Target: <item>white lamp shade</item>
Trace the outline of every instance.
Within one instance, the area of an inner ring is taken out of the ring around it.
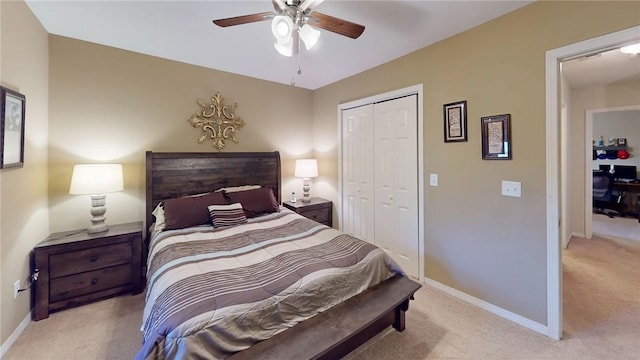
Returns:
[[[317,159],[297,159],[295,166],[295,177],[307,178],[318,177]]]
[[[292,41],[287,42],[283,43],[276,41],[274,45],[275,49],[282,55],[284,56],[291,57],[293,53],[293,46]]]
[[[123,190],[123,176],[121,164],[84,164],[80,165],[75,165],[73,171],[69,194],[79,195],[88,194],[104,194]]]
[[[306,24],[300,28],[299,33],[300,37],[304,43],[307,50],[310,50],[317,43],[320,36],[320,31],[313,28],[310,25]]]
[[[278,15],[273,18],[272,23],[272,32],[276,40],[274,46],[277,51],[282,55],[289,57],[292,56],[293,50],[293,44],[292,37],[294,26],[292,19],[288,16]]]
[[[272,32],[276,39],[280,43],[285,43],[291,41],[293,29],[294,25],[292,20],[289,16],[279,15],[273,18],[272,23]]]

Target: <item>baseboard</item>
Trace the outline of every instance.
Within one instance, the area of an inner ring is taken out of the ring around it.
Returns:
[[[572,239],[577,238],[581,238],[586,239],[586,235],[584,233],[580,233],[574,232],[572,233],[571,233],[566,245],[563,249],[563,250],[568,249]]]
[[[433,280],[425,277],[424,280],[425,284],[432,286],[454,297],[464,301],[505,319],[546,336],[548,336],[548,330],[546,326],[506,310],[482,300]]]
[[[586,234],[582,233],[572,232],[570,236],[570,238],[575,237],[586,238]]]
[[[31,312],[29,312],[14,331],[4,343],[0,347],[0,358],[1,360],[18,338],[24,331],[30,322],[31,322],[32,316]]]

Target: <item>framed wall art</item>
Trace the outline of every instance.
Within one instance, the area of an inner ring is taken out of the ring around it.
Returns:
[[[26,99],[24,95],[9,89],[0,86],[0,168],[18,168],[24,166],[24,148]]]
[[[501,114],[503,115],[498,115],[483,117],[481,119],[482,147],[482,159],[487,160],[510,160],[512,157],[511,130],[510,123],[510,114]]]
[[[467,108],[466,101],[459,101],[443,105],[444,129],[444,142],[467,142]]]

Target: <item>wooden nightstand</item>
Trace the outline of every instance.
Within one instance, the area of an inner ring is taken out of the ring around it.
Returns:
[[[289,201],[283,202],[283,206],[305,217],[326,225],[332,228],[332,202],[328,200],[316,197],[313,197],[309,203],[304,203],[300,200],[294,203]]]
[[[38,268],[38,280],[34,283],[35,301],[33,317],[36,321],[49,317],[49,312],[71,307],[127,292],[134,294],[142,292],[142,259],[141,255],[142,243],[142,221],[124,224],[110,225],[108,230],[100,233],[90,234],[83,230],[54,233],[35,247],[33,251],[34,272]]]

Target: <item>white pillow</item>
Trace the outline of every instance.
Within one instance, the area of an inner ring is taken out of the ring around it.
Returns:
[[[156,221],[155,222],[155,226],[154,230],[157,231],[163,231],[165,228],[165,214],[164,209],[161,201],[156,207],[152,213],[155,217]]]
[[[231,187],[220,188],[214,191],[217,192],[223,191],[228,193],[235,192],[257,189],[263,187],[260,185],[245,185],[241,186]]]

